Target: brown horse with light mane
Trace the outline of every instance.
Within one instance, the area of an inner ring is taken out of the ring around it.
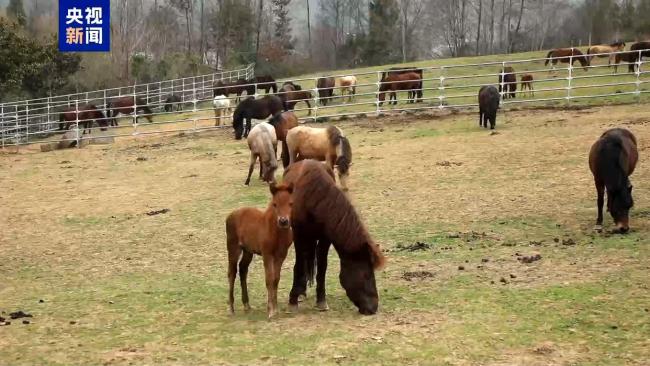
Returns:
[[[296,257],[294,268],[293,284],[289,299],[289,309],[295,311],[298,307],[298,297],[306,293],[307,281],[312,281],[316,267],[316,307],[320,310],[327,310],[325,284],[329,246],[333,245],[340,258],[340,267],[339,280],[348,297],[355,305],[361,314],[369,315],[377,313],[379,301],[374,272],[384,265],[385,259],[379,247],[371,237],[358,214],[345,194],[336,186],[332,170],[322,163],[312,160],[304,160],[291,165],[284,173],[284,184],[293,184],[293,203],[291,219],[294,238],[294,246]]]
[[[589,47],[587,51],[587,56],[590,64],[594,57],[603,58],[608,58],[608,65],[611,65],[613,63],[615,52],[619,52],[625,50],[625,42],[617,41],[608,45],[597,45]]]
[[[408,100],[409,103],[414,103],[418,97],[417,94],[417,90],[421,89],[422,85],[422,80],[420,75],[415,72],[407,72],[409,73],[395,74],[389,74],[381,83],[379,90],[379,105],[382,106],[385,99],[385,93],[390,91],[390,98],[393,104],[397,104],[397,91],[407,91],[409,95]]]
[[[295,127],[299,126],[299,122],[297,117],[292,111],[286,111],[288,112],[278,113],[271,117],[268,122],[272,125],[275,129],[277,140],[282,143],[282,149],[281,158],[285,169],[289,166],[290,160],[288,147],[286,142],[286,138],[288,131]]]
[[[267,314],[270,319],[277,314],[277,292],[282,265],[285,260],[293,239],[291,226],[293,185],[271,185],[270,189],[272,199],[265,211],[254,208],[241,208],[231,213],[226,220],[228,264],[229,296],[228,300],[230,313],[234,314],[234,284],[237,273],[237,264],[239,260],[239,269],[242,292],[242,302],[246,311],[250,310],[247,283],[248,268],[255,253],[262,256],[264,265],[267,293]]]
[[[635,137],[628,129],[615,128],[606,131],[592,146],[589,155],[589,165],[594,178],[597,194],[597,205],[598,213],[595,230],[601,231],[603,219],[602,210],[603,206],[605,189],[607,192],[607,208],[615,222],[618,232],[623,233],[629,231],[629,210],[633,207],[632,186],[629,177],[634,171],[638,158],[637,141]]]
[[[588,66],[590,66],[589,59],[579,50],[575,48],[562,48],[549,51],[546,57],[545,66],[551,62],[554,70],[555,66],[558,62],[565,63],[571,63],[571,65],[577,61],[579,61],[584,70],[588,72]]]

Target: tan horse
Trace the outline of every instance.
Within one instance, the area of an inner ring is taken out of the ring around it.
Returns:
[[[286,139],[289,153],[290,164],[303,159],[311,159],[324,161],[332,171],[336,165],[342,190],[347,191],[347,180],[349,176],[349,168],[351,164],[352,154],[350,145],[348,140],[340,129],[334,126],[330,126],[326,128],[316,128],[304,126],[297,126],[288,131]]]
[[[346,93],[348,96],[348,102],[353,102],[356,92],[357,79],[356,76],[351,75],[349,76],[344,76],[339,79],[339,85],[341,90],[341,94],[342,98]]]
[[[621,41],[618,41],[608,45],[597,45],[589,47],[587,51],[587,56],[590,62],[596,57],[601,58],[608,58],[608,64],[610,67],[613,62],[615,56],[615,52],[619,52],[624,51],[625,47],[625,43]]]
[[[264,122],[253,127],[247,138],[248,145],[251,153],[249,170],[245,185],[249,185],[251,176],[256,162],[259,158],[260,164],[260,179],[270,183],[275,182],[275,172],[277,168],[277,160],[276,156],[277,146],[277,139],[275,129],[272,125]]]

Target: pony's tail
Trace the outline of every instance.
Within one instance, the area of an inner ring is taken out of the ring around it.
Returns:
[[[550,57],[551,57],[554,51],[552,50],[550,51],[549,51],[546,57],[545,66],[547,66],[550,61]]]
[[[344,175],[348,173],[352,158],[352,153],[350,144],[348,139],[344,136],[340,136],[337,148],[337,155],[338,157],[336,163],[338,167],[340,173]]]

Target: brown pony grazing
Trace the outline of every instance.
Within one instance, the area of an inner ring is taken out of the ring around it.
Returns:
[[[247,137],[251,127],[251,119],[265,119],[284,110],[282,101],[278,96],[272,95],[265,95],[263,98],[257,99],[250,97],[244,100],[238,104],[233,114],[233,127],[235,131],[235,139],[239,140],[243,137]]]
[[[249,171],[244,185],[249,185],[251,176],[256,162],[259,158],[260,166],[260,178],[266,182],[270,183],[275,182],[275,172],[277,168],[277,160],[276,156],[277,144],[277,139],[274,127],[267,123],[260,123],[253,128],[247,138],[247,142],[250,150],[250,160]]]
[[[347,180],[349,176],[349,170],[352,160],[352,153],[349,141],[340,129],[334,126],[330,126],[326,128],[316,128],[304,126],[298,126],[293,128],[287,133],[286,140],[291,165],[298,160],[307,159],[312,159],[325,161],[329,168],[333,170],[337,167],[340,182],[343,190],[348,191]]]
[[[308,280],[312,281],[316,267],[316,291],[317,309],[327,310],[325,283],[329,247],[333,244],[340,258],[340,269],[339,280],[348,297],[355,305],[361,314],[369,315],[377,313],[379,300],[376,285],[374,270],[383,266],[385,259],[380,249],[370,236],[356,211],[344,193],[336,187],[332,170],[323,164],[313,160],[304,160],[289,166],[284,175],[284,184],[293,184],[293,205],[291,219],[296,257],[292,287],[289,300],[289,310],[297,311],[298,305],[298,296],[305,294]]]
[[[381,81],[384,82],[388,76],[395,75],[403,74],[413,72],[417,73],[422,81],[423,78],[423,71],[421,68],[411,67],[391,67],[388,72],[382,72],[382,76]],[[420,84],[418,89],[412,92],[409,92],[409,98],[418,100],[416,102],[422,102],[423,94],[423,88],[421,80]]]
[[[263,75],[261,76],[257,76],[249,83],[257,83],[257,87],[258,91],[263,89],[267,95],[270,89],[273,93],[277,93],[278,88],[275,80],[272,76],[268,75]]]
[[[499,81],[499,93],[503,93],[503,99],[516,98],[516,94],[517,82],[516,75],[514,72],[514,68],[508,66],[503,68],[500,72],[498,77]]]
[[[597,194],[597,203],[598,213],[595,230],[601,231],[603,218],[602,212],[605,188],[607,192],[607,207],[616,225],[618,233],[626,233],[629,229],[629,210],[633,205],[632,186],[628,178],[634,171],[638,158],[637,144],[635,136],[627,129],[615,128],[606,131],[591,148],[589,156],[589,165],[594,178]]]
[[[572,66],[575,61],[579,61],[584,70],[588,72],[588,67],[590,64],[588,58],[584,56],[582,52],[575,48],[563,48],[559,49],[556,49],[549,51],[546,57],[545,66],[550,62],[552,63],[553,69],[555,69],[555,65],[559,62],[564,63],[571,63]]]
[[[131,96],[122,96],[124,97],[119,97],[110,101],[107,109],[109,116],[111,119],[111,125],[116,126],[118,125],[116,117],[120,114],[126,115],[136,113],[136,123],[137,121],[137,112],[144,112],[144,116],[150,123],[154,123],[151,116],[153,113],[145,99],[141,97]]]
[[[103,112],[98,109],[94,104],[84,104],[77,107],[66,107],[59,115],[59,130],[68,130],[71,125],[75,124],[78,119],[79,125],[83,127],[82,135],[86,133],[87,129],[89,134],[92,132],[92,126],[94,122],[100,126],[102,131],[107,130],[108,122]]]
[[[356,94],[356,90],[357,80],[356,76],[350,75],[352,76],[344,76],[339,79],[339,83],[341,91],[342,98],[345,94],[348,94],[348,102],[352,102]]]
[[[317,80],[317,85],[318,93],[321,105],[327,105],[331,100],[334,94],[334,89],[336,80],[332,77],[322,77]]]
[[[278,95],[283,102],[284,107],[284,111],[295,110],[295,105],[299,102],[305,102],[308,107],[308,115],[312,115],[312,112],[310,100],[313,99],[313,95],[310,91],[306,90],[302,90],[301,86],[290,82],[285,82],[281,88]]]
[[[587,56],[588,57],[590,64],[594,57],[604,58],[608,58],[608,65],[612,66],[611,65],[614,58],[614,53],[622,51],[625,49],[625,43],[621,41],[617,41],[608,45],[597,45],[589,47],[587,51]]]
[[[388,75],[381,83],[379,91],[380,91],[378,99],[380,107],[382,105],[385,99],[385,94],[388,90],[391,94],[390,98],[393,102],[393,104],[397,104],[396,91],[408,91],[408,103],[414,103],[417,98],[416,94],[419,87],[421,90],[422,81],[420,75],[414,72],[410,72],[408,73]]]
[[[292,214],[292,197],[293,189],[292,185],[280,185],[270,184],[270,190],[273,198],[265,211],[254,208],[241,208],[231,213],[226,220],[227,248],[228,253],[229,307],[230,313],[234,315],[234,284],[237,273],[237,263],[239,259],[239,269],[242,292],[242,301],[246,311],[250,310],[247,285],[248,268],[255,253],[262,256],[264,265],[267,293],[267,314],[270,319],[277,314],[277,291],[280,278],[281,268],[292,242],[291,218]]]
[[[290,111],[285,112],[276,114],[269,119],[269,124],[271,124],[275,129],[277,140],[282,143],[282,151],[281,156],[284,168],[286,169],[290,162],[287,143],[286,142],[286,137],[289,130],[295,127],[299,126],[298,119],[294,113]]]
[[[236,94],[235,102],[239,102],[242,94],[246,92],[247,96],[253,96],[255,93],[255,88],[254,81],[249,81],[245,79],[239,79],[234,82],[230,83],[224,83],[223,81],[219,81],[215,83],[213,93],[213,98],[219,95],[223,95],[227,97],[231,94]]]
[[[526,89],[528,89],[529,95],[533,97],[534,97],[534,88],[533,83],[534,79],[532,74],[525,74],[521,75],[521,91],[523,95],[524,94]]]
[[[639,52],[622,52],[624,53],[619,53],[615,55],[614,69],[616,74],[618,69],[618,65],[622,62],[628,63],[628,72],[633,73],[637,71],[638,65],[637,63],[639,59]]]

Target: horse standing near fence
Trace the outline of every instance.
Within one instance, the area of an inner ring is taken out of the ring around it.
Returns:
[[[526,89],[528,89],[528,92],[531,97],[534,97],[534,87],[533,83],[534,79],[532,74],[525,74],[521,75],[521,91],[523,95],[524,94]]]
[[[636,72],[638,65],[639,55],[639,51],[632,52],[628,51],[628,52],[619,53],[615,55],[614,70],[617,74],[618,67],[621,62],[626,62],[628,65],[628,73],[632,73]]]
[[[479,91],[478,97],[479,107],[479,125],[487,129],[489,121],[490,129],[494,129],[496,125],[496,118],[500,100],[500,94],[496,87],[489,85],[491,86],[482,86]]]
[[[322,77],[317,79],[317,83],[316,86],[318,90],[319,97],[321,105],[326,106],[330,102],[334,95],[334,90],[336,79],[333,77]]]
[[[545,66],[547,66],[550,62],[552,65],[552,69],[555,70],[555,66],[558,62],[565,63],[571,63],[572,66],[577,60],[581,65],[585,71],[588,71],[588,66],[590,66],[589,60],[584,55],[581,51],[575,48],[561,48],[549,51],[546,57]]]
[[[234,82],[230,83],[224,83],[223,81],[219,81],[215,83],[213,91],[213,96],[223,95],[227,97],[231,94],[236,94],[235,102],[239,102],[243,93],[246,92],[247,96],[253,96],[255,93],[255,88],[254,81],[249,82],[248,80],[243,79],[239,79]]]
[[[650,41],[640,41],[642,42],[637,42],[632,45],[630,49],[630,51],[637,51],[637,54],[640,50],[641,52],[641,59],[643,59],[643,57],[650,57]]]
[[[368,232],[350,201],[342,191],[336,187],[332,170],[321,163],[313,160],[306,160],[291,164],[284,174],[284,184],[293,184],[293,203],[291,219],[294,238],[295,260],[292,288],[289,299],[289,309],[295,312],[298,308],[298,297],[306,293],[307,283],[312,281],[316,268],[316,307],[320,310],[327,310],[325,284],[329,247],[333,244],[340,259],[340,267],[339,280],[347,295],[361,314],[369,315],[377,313],[379,301],[374,272],[383,266],[385,259],[379,247],[370,236]]]
[[[349,171],[352,161],[352,153],[349,141],[338,127],[332,126],[325,128],[318,128],[303,126],[298,126],[291,129],[287,134],[286,139],[289,155],[290,164],[303,159],[313,159],[325,162],[331,170],[337,169],[341,186],[344,191],[348,190],[347,181],[349,177]]]
[[[136,113],[136,122],[137,124],[137,116],[138,112],[144,112],[143,116],[151,123],[153,123],[151,115],[154,114],[144,98],[133,96],[122,96],[124,97],[119,97],[109,102],[108,108],[112,126],[119,126],[116,117],[120,114],[127,115]]]
[[[277,292],[282,266],[293,240],[291,225],[292,199],[293,185],[280,185],[270,184],[270,190],[272,198],[265,211],[254,208],[241,208],[231,213],[226,220],[226,228],[228,259],[229,296],[228,300],[230,313],[234,315],[234,285],[237,273],[237,264],[239,260],[239,269],[242,294],[242,302],[246,311],[250,310],[247,283],[248,268],[252,260],[254,254],[261,255],[263,259],[267,292],[267,315],[269,319],[277,314]]]
[[[608,45],[597,45],[589,47],[587,51],[587,57],[590,63],[590,65],[595,57],[604,58],[608,58],[608,66],[612,64],[614,60],[614,53],[622,51],[625,49],[625,42],[621,41],[616,41]]]
[[[285,169],[289,166],[290,160],[288,147],[286,142],[286,138],[288,131],[295,127],[299,126],[299,122],[297,116],[292,111],[286,111],[288,112],[278,113],[272,116],[269,120],[269,124],[271,124],[275,129],[277,139],[282,145],[282,149],[281,158]]]
[[[171,112],[175,110],[177,111],[181,111],[182,109],[182,99],[179,95],[171,94],[166,98],[164,105],[164,108],[165,112]]]
[[[353,102],[356,92],[357,78],[353,75],[348,76],[344,76],[339,79],[339,84],[341,92],[340,92],[342,99],[346,93],[348,96],[348,102]]]
[[[504,99],[512,98],[516,98],[517,81],[516,76],[514,72],[514,68],[509,66],[505,66],[500,72],[498,77],[499,87],[499,93],[503,93]]]
[[[59,130],[67,130],[78,121],[80,126],[82,126],[83,130],[82,135],[88,131],[89,135],[92,131],[93,122],[99,125],[102,131],[107,130],[108,122],[104,113],[92,104],[83,104],[76,107],[66,107],[59,115]]]
[[[243,137],[247,137],[251,127],[252,119],[264,119],[283,111],[283,105],[282,101],[278,96],[272,95],[267,95],[257,100],[253,97],[249,97],[237,105],[233,114],[233,127],[235,131],[235,139],[239,140]]]
[[[607,195],[607,208],[614,220],[617,230],[622,233],[629,231],[629,210],[633,207],[632,186],[629,177],[634,171],[638,158],[637,142],[635,137],[629,130],[618,128],[606,130],[591,148],[589,155],[589,165],[594,178],[597,194],[597,205],[598,213],[595,230],[602,231],[604,194],[606,189]]]
[[[393,104],[397,105],[397,91],[408,91],[408,103],[414,103],[417,96],[417,92],[418,88],[421,88],[422,82],[420,75],[414,72],[407,73],[388,75],[384,81],[382,81],[379,90],[379,106],[383,105],[385,98],[385,93],[390,91],[390,99]],[[388,104],[391,104],[390,100]]]
[[[382,72],[381,82],[384,82],[388,76],[404,74],[414,72],[418,74],[420,78],[420,84],[417,89],[413,91],[409,91],[409,95],[408,98],[412,99],[416,99],[417,102],[423,102],[423,71],[421,68],[411,67],[391,67],[388,72]]]
[[[249,170],[245,185],[249,185],[251,176],[256,162],[259,158],[260,168],[260,179],[270,183],[275,182],[275,172],[277,168],[277,160],[276,156],[277,146],[277,138],[274,126],[264,122],[254,126],[247,138],[247,142],[250,150],[250,161]]]
[[[215,126],[221,126],[223,118],[227,119],[230,114],[231,105],[229,100],[226,96],[222,95],[214,96],[213,102],[213,106],[215,114]],[[225,121],[223,123],[225,126]]]
[[[253,79],[248,82],[257,84],[257,90],[264,90],[267,95],[270,90],[275,94],[278,89],[276,81],[272,76],[268,75],[264,75],[260,76],[257,76]]]

